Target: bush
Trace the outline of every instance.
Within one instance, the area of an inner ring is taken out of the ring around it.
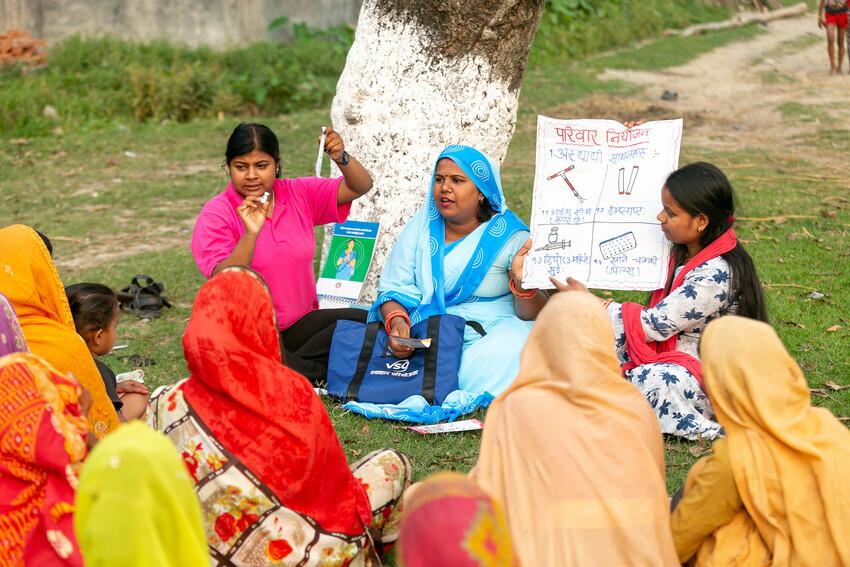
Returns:
[[[327,104],[332,97],[354,34],[348,27],[322,31],[312,30],[303,25],[294,25],[292,42],[285,44],[259,43],[240,49],[217,51],[204,47],[195,49],[158,42],[139,44],[112,38],[94,39],[69,38],[49,51],[47,67],[31,71],[20,68],[0,68],[0,135],[28,136],[45,134],[58,125],[74,128],[92,122],[121,119],[187,121],[194,118],[234,112],[276,114]],[[41,112],[46,105],[56,107],[60,117],[59,124],[44,117]]]
[[[562,63],[589,55],[632,44],[641,39],[657,35],[665,29],[682,27],[695,23],[724,19],[730,15],[730,9],[709,5],[702,0],[548,0],[530,55],[530,65],[542,65]]]

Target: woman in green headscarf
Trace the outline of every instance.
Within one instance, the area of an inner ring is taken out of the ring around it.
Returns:
[[[121,427],[98,443],[83,467],[77,492],[74,526],[86,566],[208,567],[210,563],[199,504],[186,468],[168,439],[140,422],[132,422]]]

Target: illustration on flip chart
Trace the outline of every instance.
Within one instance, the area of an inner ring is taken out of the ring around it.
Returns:
[[[565,249],[571,246],[571,241],[559,240],[559,226],[552,226],[551,228],[545,245],[535,249],[536,251]]]
[[[628,184],[625,183],[625,167],[621,167],[619,170],[618,183],[618,195],[631,195],[637,176],[639,169],[638,165],[632,166]]]
[[[575,187],[570,181],[567,175],[567,173],[574,169],[575,165],[571,165],[547,177],[548,181],[558,178],[562,179],[566,184],[580,203],[584,203],[586,199],[582,197]]]
[[[666,281],[670,244],[663,235],[656,217],[661,208],[661,190],[667,176],[677,168],[682,131],[682,119],[651,122],[628,129],[618,122],[607,120],[560,120],[539,116],[531,227],[533,244],[525,263],[523,287],[552,288],[549,275],[562,280],[573,277],[594,288],[642,290],[653,290],[662,287]]]

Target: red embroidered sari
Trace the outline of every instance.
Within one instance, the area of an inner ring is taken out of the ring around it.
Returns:
[[[83,560],[73,530],[73,512],[78,469],[86,453],[85,439],[87,424],[78,409],[79,384],[74,380],[63,376],[42,358],[30,353],[16,353],[0,358],[0,565],[31,565],[41,567],[64,566],[83,566]]]
[[[284,507],[313,519],[325,530],[350,536],[362,534],[373,519],[369,499],[350,469],[325,407],[306,378],[281,364],[280,346],[271,297],[262,282],[253,274],[237,271],[225,271],[207,282],[198,292],[183,340],[184,350],[191,376],[181,387],[185,399],[216,440],[266,486]]]

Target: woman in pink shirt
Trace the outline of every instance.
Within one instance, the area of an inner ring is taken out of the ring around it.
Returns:
[[[279,139],[265,125],[241,123],[231,134],[226,149],[226,168],[231,179],[226,189],[204,205],[195,224],[191,245],[192,253],[201,272],[209,279],[224,267],[240,265],[249,266],[263,276],[271,291],[286,364],[317,383],[326,379],[328,353],[336,321],[343,319],[365,321],[367,312],[359,309],[318,309],[313,267],[316,244],[314,234],[314,226],[346,221],[352,202],[372,188],[372,178],[366,169],[345,151],[343,140],[335,131],[328,129],[324,148],[343,173],[340,178],[281,178]]]

